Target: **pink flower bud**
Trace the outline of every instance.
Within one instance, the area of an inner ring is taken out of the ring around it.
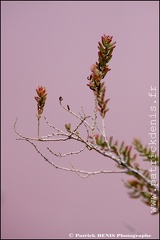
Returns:
[[[38,115],[41,115],[43,113],[43,109],[45,104],[47,94],[46,92],[46,88],[41,86],[38,86],[38,88],[36,90],[38,97],[35,97],[35,101],[36,100],[38,104],[37,103],[38,111]]]
[[[107,40],[109,44],[112,40],[113,36],[108,36],[107,39]]]
[[[95,64],[92,64],[90,68],[93,73],[97,67]]]

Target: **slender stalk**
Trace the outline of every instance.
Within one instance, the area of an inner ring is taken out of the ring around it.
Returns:
[[[95,95],[95,104],[94,113],[93,126],[92,131],[94,135],[94,132],[93,131],[95,130],[97,119],[97,108],[98,104],[97,103],[97,99]]]
[[[110,146],[106,137],[105,125],[104,118],[103,116],[102,119],[102,134],[104,138],[107,145],[108,149],[110,149]]]
[[[70,110],[69,110],[65,107],[62,105],[62,101],[60,101],[60,106],[68,112],[80,120],[82,120],[82,118],[75,113]],[[84,122],[92,131],[92,128],[88,122],[84,121]]]
[[[39,115],[37,116],[38,122],[38,139],[40,139],[40,120],[41,116]]]

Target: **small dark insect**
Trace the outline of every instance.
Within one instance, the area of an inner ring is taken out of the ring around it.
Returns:
[[[70,108],[69,105],[67,105],[67,108],[70,112]]]

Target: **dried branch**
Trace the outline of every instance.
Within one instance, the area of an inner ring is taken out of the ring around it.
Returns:
[[[45,115],[44,118],[48,126],[63,134],[66,134],[64,132],[51,124],[49,122],[46,117]]]
[[[31,140],[42,141],[46,142],[47,141],[67,141],[68,139],[72,139],[80,142],[85,144],[86,148],[90,150],[94,150],[105,157],[107,157],[111,159],[117,163],[119,167],[120,166],[121,166],[127,170],[126,172],[129,172],[136,176],[139,176],[143,182],[151,186],[151,184],[150,180],[146,177],[139,171],[128,165],[127,164],[120,154],[119,152],[118,155],[120,156],[115,156],[114,154],[109,151],[109,152],[102,150],[96,145],[94,145],[90,143],[87,143],[89,142],[78,135],[75,134],[75,132],[71,132],[71,133],[67,138],[63,139],[42,139],[26,137],[21,134],[19,134],[15,128],[16,133],[21,137],[21,139],[25,140],[31,143],[35,148],[37,150],[35,145],[31,142]],[[159,193],[159,188],[156,186],[153,187],[156,189],[157,193]],[[36,152],[39,152],[41,156],[43,156],[42,155],[39,150]],[[15,123],[16,125],[16,122]],[[117,151],[116,152],[117,154]]]
[[[60,102],[60,105],[61,107],[72,115],[79,119],[80,120],[82,120],[82,118],[72,111],[71,110],[67,110],[69,109],[67,108],[62,104],[62,100],[58,102]],[[84,121],[84,122],[92,131],[92,128],[88,122]]]
[[[83,148],[77,151],[73,152],[66,153],[64,154],[58,153],[58,154],[53,152],[49,147],[46,148],[54,155],[58,157],[65,157],[69,155],[79,154],[80,153],[85,150],[86,146],[83,147]]]
[[[29,142],[41,156],[44,160],[53,166],[54,168],[66,171],[68,171],[84,174],[88,176],[86,177],[93,175],[110,173],[125,173],[129,171],[126,170],[117,171],[109,170],[105,170],[91,171],[93,172],[89,171],[80,170],[76,169],[72,164],[72,168],[68,168],[60,166],[57,165],[50,161],[38,148],[31,140],[26,138],[27,139],[23,138],[20,138],[16,140],[21,140]]]

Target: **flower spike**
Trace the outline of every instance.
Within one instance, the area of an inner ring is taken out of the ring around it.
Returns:
[[[46,100],[47,93],[46,92],[46,88],[41,86],[38,86],[38,88],[36,90],[38,96],[35,97],[35,99],[37,102],[37,115],[40,116],[43,112],[44,107]]]

